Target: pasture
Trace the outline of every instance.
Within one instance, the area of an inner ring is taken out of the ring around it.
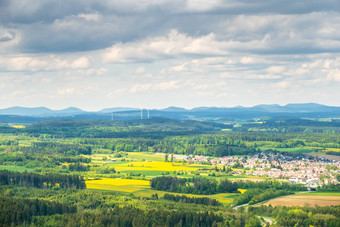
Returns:
[[[26,172],[24,171],[30,172],[34,170],[32,168],[28,168],[19,166],[12,166],[0,165],[0,170],[5,170],[19,172]]]

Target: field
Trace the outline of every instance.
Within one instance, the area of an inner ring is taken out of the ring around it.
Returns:
[[[150,197],[154,194],[158,193],[158,196],[164,196],[164,194],[183,195],[190,197],[207,197],[218,200],[220,202],[225,204],[229,204],[233,202],[233,198],[239,194],[237,193],[223,193],[211,195],[205,195],[185,194],[169,192],[154,190],[151,189],[149,181],[142,180],[122,179],[103,178],[99,180],[90,180],[86,181],[87,189],[96,190],[115,191],[125,193],[131,193],[139,197]],[[244,189],[240,189],[241,193],[245,191]]]
[[[20,129],[25,128],[27,127],[23,125],[22,125],[14,125],[10,127],[19,129],[22,128]]]
[[[245,181],[255,181],[253,182],[263,181],[267,179],[263,177],[261,178],[262,177],[250,176],[241,176],[237,178],[233,178],[232,181],[242,181],[240,180]]]
[[[305,205],[314,206],[325,206],[336,205],[340,205],[340,193],[304,193],[302,194],[298,194],[281,197],[270,200],[267,202],[263,204],[263,205],[282,206],[307,206]]]
[[[308,147],[304,147],[300,148],[299,147],[295,148],[275,148],[275,150],[283,152],[289,152],[304,153],[310,153],[314,151],[314,150]]]
[[[340,148],[326,148],[326,152],[327,151],[340,152]]]
[[[6,170],[13,171],[22,172],[26,171],[29,172],[33,171],[33,169],[24,167],[16,166],[12,166],[0,165],[0,170]]]
[[[87,188],[90,189],[109,190],[113,191],[128,192],[132,193],[133,192],[150,188],[150,183],[149,181],[139,180],[117,179],[109,178],[104,178],[100,180],[90,180],[86,181]]]
[[[156,153],[156,154],[145,152],[127,152],[129,160],[130,159],[137,160],[141,160],[143,159],[153,161],[164,161],[165,157],[164,159],[165,154],[163,153]]]
[[[126,162],[128,163],[114,165],[114,167],[117,171],[136,170],[142,170],[163,171],[194,171],[200,168],[201,166],[196,165],[198,164],[193,165],[180,163],[160,162]]]
[[[331,160],[340,161],[340,156],[333,155],[319,154],[314,154],[314,156],[316,156],[326,158]]]
[[[238,191],[242,194],[243,194],[248,190],[246,189],[238,189]]]

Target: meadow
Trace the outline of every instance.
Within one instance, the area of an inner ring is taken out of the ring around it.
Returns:
[[[28,168],[19,166],[14,166],[0,165],[0,170],[16,171],[17,172],[26,172],[24,171],[30,172],[34,170],[32,168]]]

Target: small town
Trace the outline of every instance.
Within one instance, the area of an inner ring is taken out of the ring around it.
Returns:
[[[325,184],[337,184],[336,175],[340,173],[340,162],[310,155],[302,155],[298,156],[286,155],[280,152],[267,151],[263,151],[259,154],[242,157],[232,156],[227,156],[219,158],[211,158],[207,156],[195,155],[196,156],[191,155],[187,156],[183,155],[174,155],[174,159],[181,160],[179,159],[185,160],[189,163],[210,163],[217,166],[219,164],[233,167],[233,175],[244,175],[264,177],[287,180],[292,183],[297,183],[306,185],[308,188],[315,189],[319,186],[321,187]]]

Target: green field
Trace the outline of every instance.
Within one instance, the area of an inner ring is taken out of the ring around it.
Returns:
[[[140,174],[146,176],[157,176],[167,173],[166,171],[162,171],[146,170],[124,170],[126,171],[121,171],[118,173],[123,173],[133,175]]]
[[[6,170],[20,172],[26,172],[24,171],[30,172],[34,170],[31,168],[22,167],[18,166],[10,166],[0,165],[0,170]]]
[[[313,149],[309,148],[305,148],[301,147],[303,148],[298,147],[294,148],[277,148],[273,147],[275,148],[266,147],[262,147],[260,148],[266,150],[271,149],[283,152],[288,152],[305,153],[310,153],[316,151]]]
[[[130,159],[141,160],[146,159],[144,160],[155,161],[163,161],[165,160],[164,156],[156,155],[152,153],[148,152],[127,152],[128,156],[127,158]]]

